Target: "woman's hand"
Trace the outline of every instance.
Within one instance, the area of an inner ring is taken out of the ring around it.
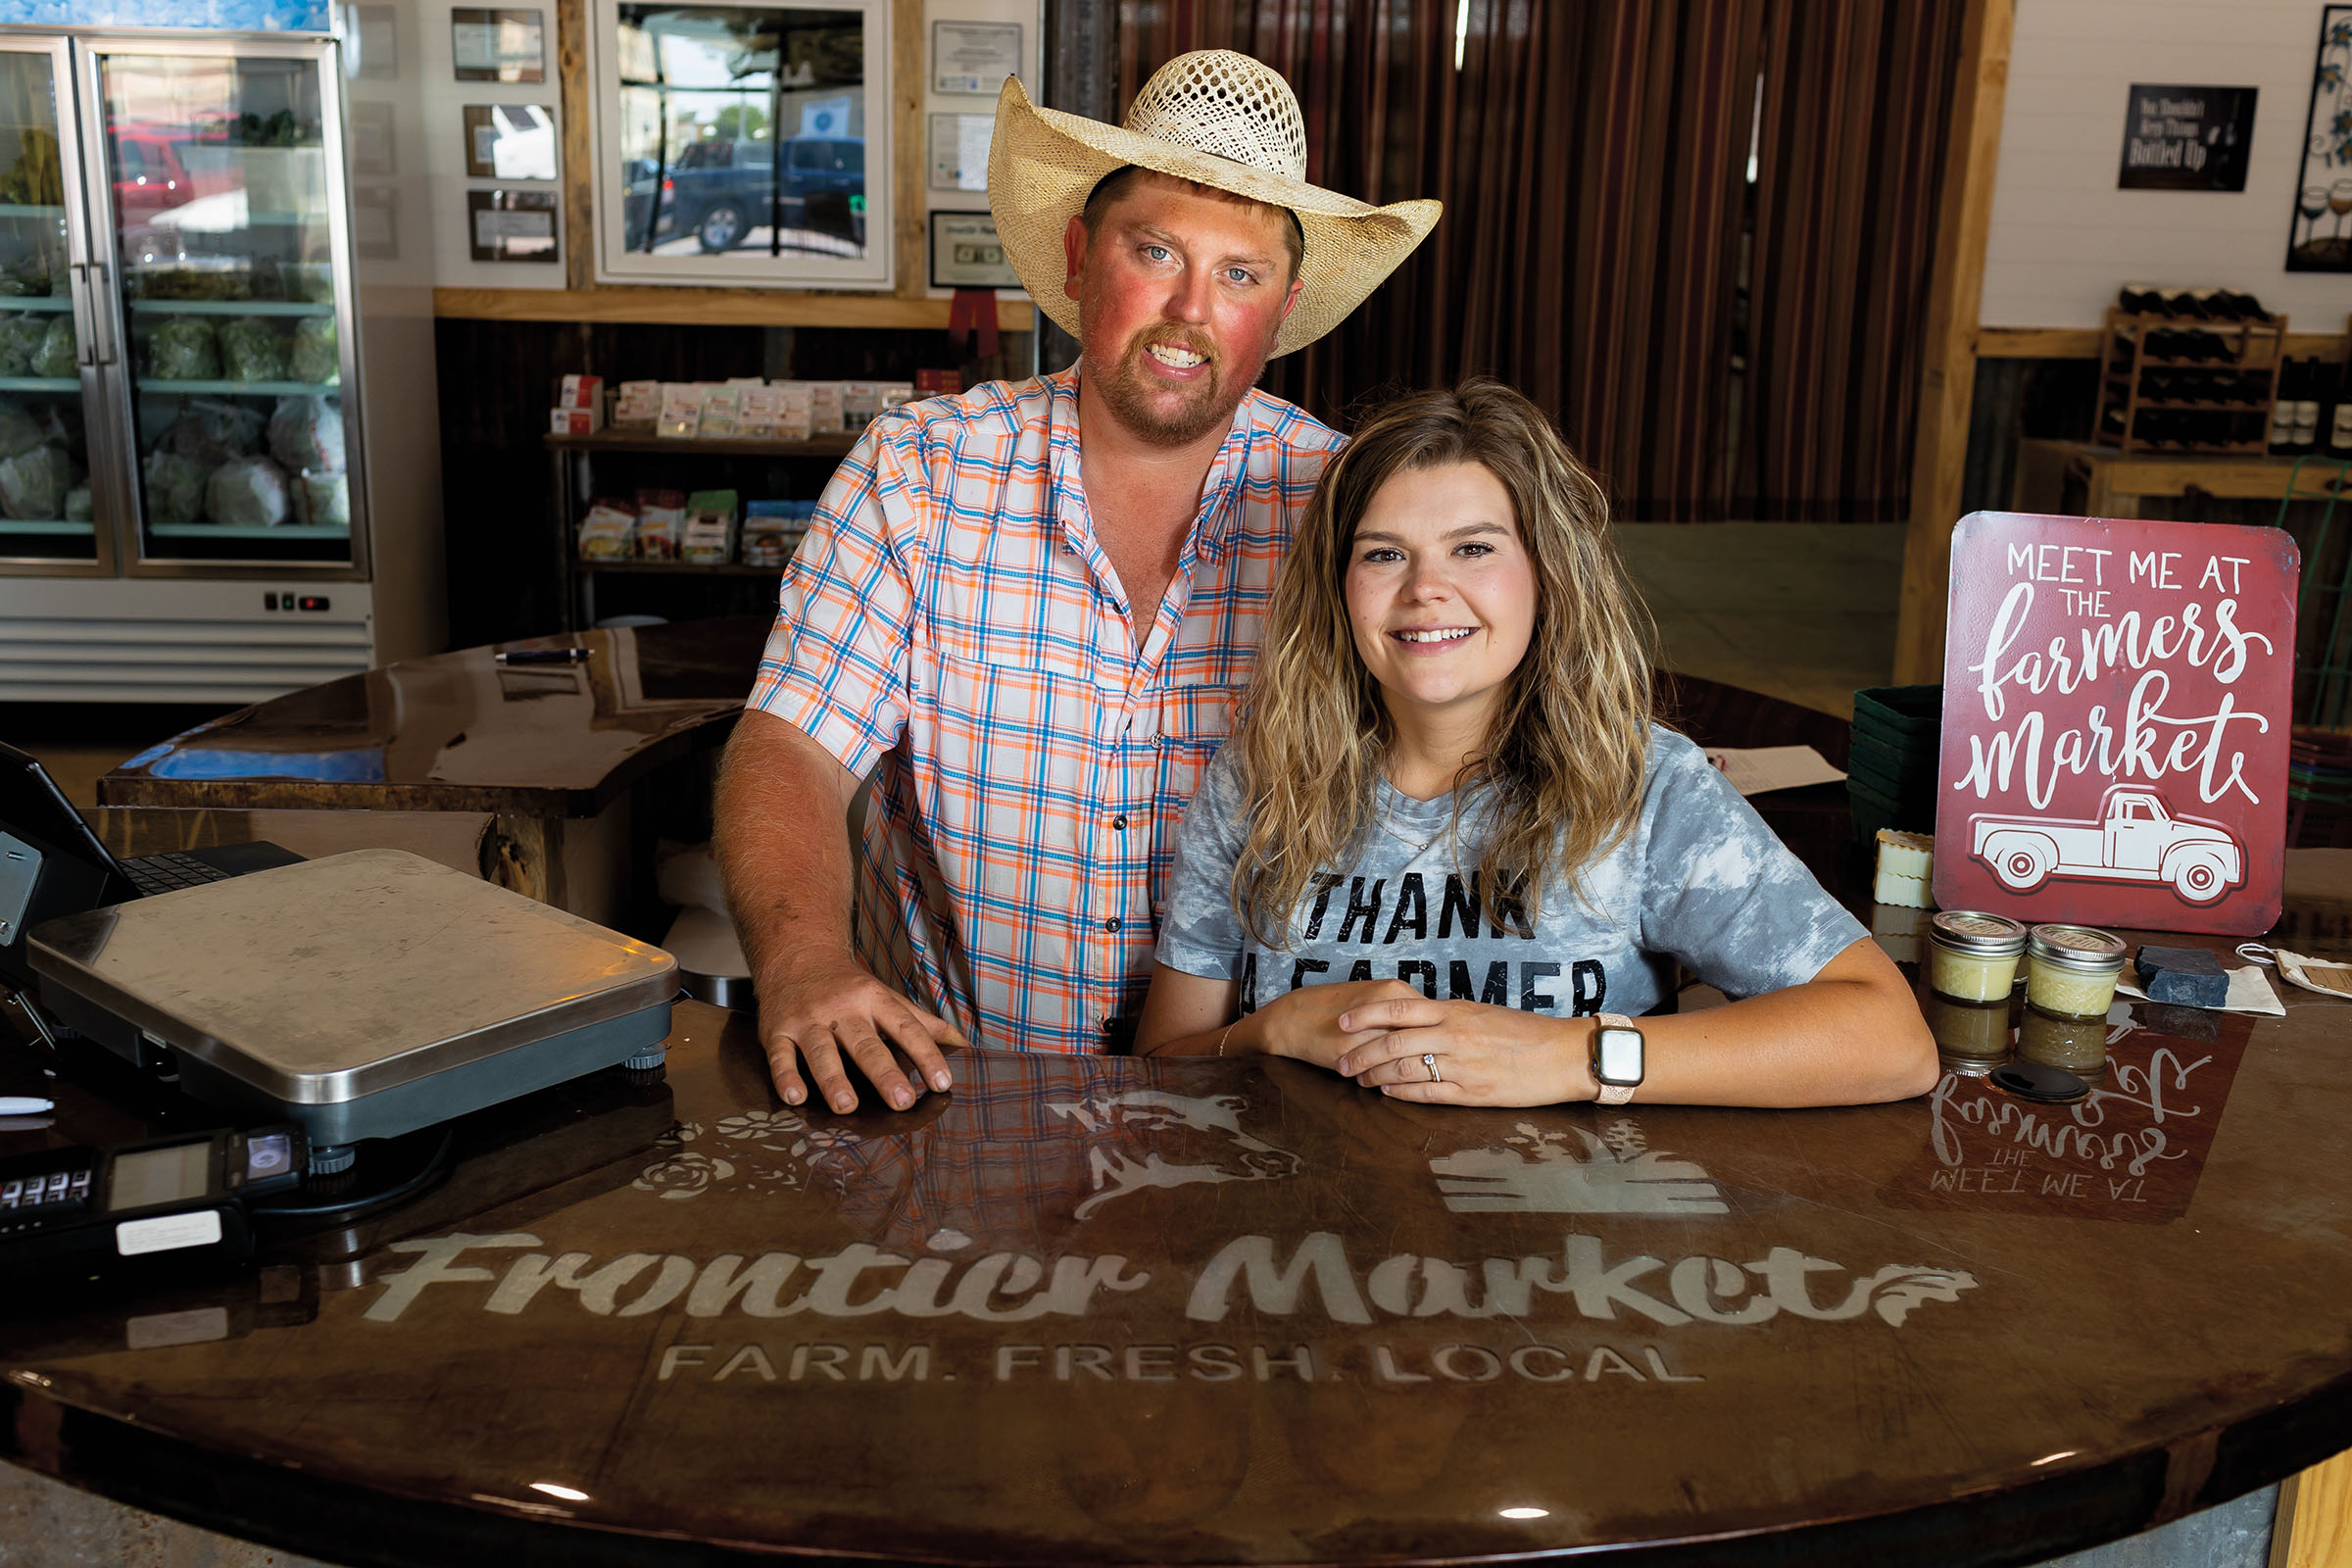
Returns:
[[[1423,1000],[1420,992],[1405,982],[1392,979],[1302,986],[1278,997],[1243,1020],[1234,1033],[1237,1046],[1244,1043],[1245,1030],[1249,1047],[1269,1054],[1287,1056],[1336,1071],[1345,1053],[1370,1045],[1388,1025],[1358,1023],[1347,1026],[1340,1020],[1351,1010],[1360,1017],[1366,1008]]]
[[[1593,1099],[1596,1091],[1588,1066],[1592,1021],[1582,1018],[1557,1018],[1497,1005],[1461,1001],[1433,1001],[1407,986],[1404,994],[1359,1003],[1333,1020],[1337,1035],[1365,1040],[1340,1055],[1334,1069],[1395,1098],[1442,1103],[1529,1106]],[[1439,1076],[1433,1081],[1423,1055],[1433,1056]]]

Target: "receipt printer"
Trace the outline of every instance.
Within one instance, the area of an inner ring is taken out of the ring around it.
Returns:
[[[665,952],[405,851],[367,850],[314,859],[53,919],[30,933],[27,950],[43,1002],[59,1021],[134,1060],[169,1059],[185,1093],[243,1119],[295,1123],[309,1139],[314,1173],[340,1167],[319,1159],[363,1139],[393,1137],[616,1064],[659,1065],[676,990],[675,961]]]

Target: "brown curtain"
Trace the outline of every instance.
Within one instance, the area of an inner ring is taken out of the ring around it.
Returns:
[[[1766,33],[1747,370],[1735,509],[1742,516],[1771,520],[1893,520],[1907,517],[1922,331],[1926,321],[1946,134],[1954,92],[1965,0],[1784,0],[1771,8]]]
[[[1368,302],[1322,341],[1268,368],[1267,387],[1345,427],[1353,406],[1384,391],[1496,374],[1544,406],[1633,519],[1704,520],[1742,515],[1901,515],[1916,346],[1943,122],[1961,0],[1919,0],[1926,26],[1880,0],[1469,0],[1459,70],[1455,68],[1456,0],[1119,0],[1119,113],[1157,65],[1188,48],[1230,47],[1267,61],[1292,80],[1307,123],[1310,180],[1378,203],[1435,194],[1447,212],[1430,238]],[[1804,201],[1771,226],[1772,270],[1760,249],[1744,415],[1736,421],[1730,392],[1748,156],[1760,75],[1766,88],[1767,176],[1775,193],[1793,187],[1782,165],[1813,158],[1815,182],[1831,192],[1859,184],[1853,202]],[[1767,315],[1807,303],[1790,292],[1820,249],[1851,259],[1812,296],[1847,312],[1835,333],[1816,322],[1799,336]],[[1811,466],[1751,455],[1765,439]],[[1815,388],[1825,355],[1838,360],[1831,382]]]

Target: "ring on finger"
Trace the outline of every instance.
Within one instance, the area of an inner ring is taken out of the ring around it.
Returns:
[[[1426,1053],[1421,1055],[1420,1059],[1428,1074],[1430,1081],[1434,1083],[1443,1081],[1437,1062],[1437,1055],[1433,1053]]]

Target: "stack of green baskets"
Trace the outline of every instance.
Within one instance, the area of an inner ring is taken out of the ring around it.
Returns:
[[[1855,694],[1847,780],[1852,820],[1857,835],[1868,839],[1882,828],[1932,833],[1935,828],[1942,688],[1939,684],[1859,690]]]

